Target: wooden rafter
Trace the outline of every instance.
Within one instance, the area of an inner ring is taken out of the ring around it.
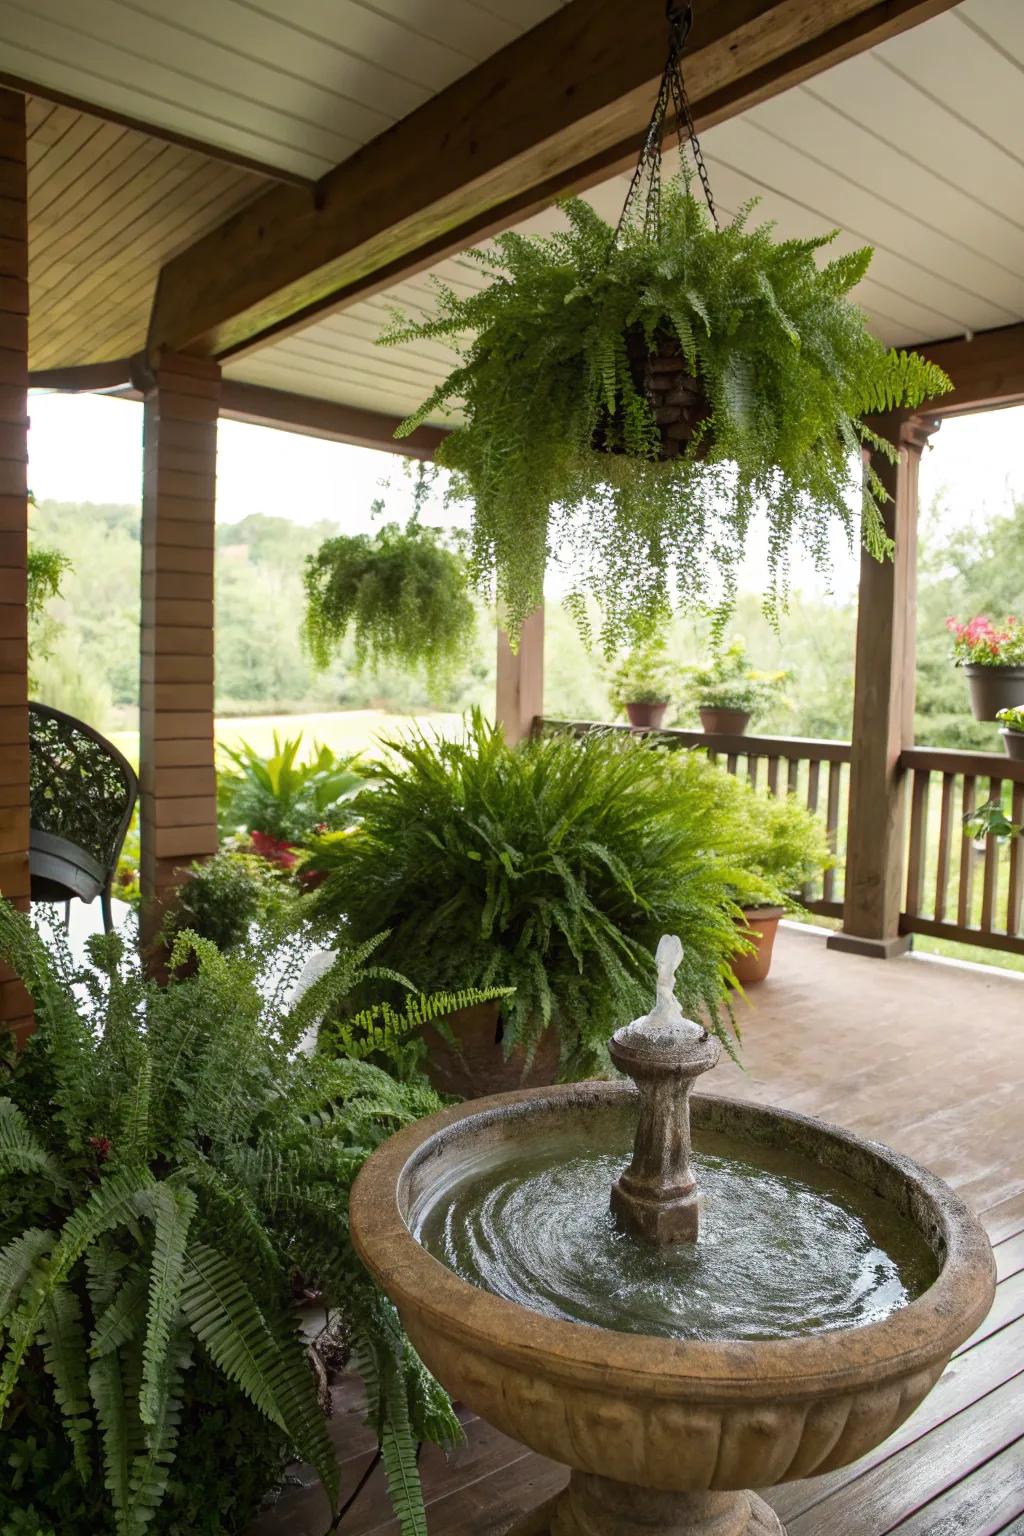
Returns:
[[[550,203],[557,194],[593,185],[630,161],[649,113],[667,42],[663,9],[656,0],[624,6],[620,0],[572,0],[563,8],[420,107],[329,173],[312,192],[286,185],[273,188],[173,259],[161,272],[147,345],[151,359],[168,347],[225,359],[384,281],[391,283]],[[695,115],[702,128],[725,119],[952,7],[952,0],[736,0],[700,6],[688,49],[688,79]]]

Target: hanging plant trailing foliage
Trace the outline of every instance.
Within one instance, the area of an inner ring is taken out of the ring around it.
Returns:
[[[443,531],[421,524],[420,513],[433,479],[430,469],[420,464],[415,472],[414,510],[405,527],[387,522],[374,534],[343,535],[328,540],[307,560],[304,576],[307,603],[303,629],[309,654],[317,668],[326,668],[350,631],[353,637],[357,667],[393,664],[412,670],[422,668],[431,686],[437,688],[471,657],[476,637],[476,622],[465,558],[445,541]]]
[[[863,541],[878,559],[890,552],[879,510],[886,493],[870,468],[862,488],[858,453],[863,443],[895,455],[863,422],[864,415],[917,405],[951,388],[944,372],[916,355],[889,350],[869,332],[863,312],[846,297],[867,271],[872,251],[859,249],[819,267],[814,255],[836,237],[777,241],[770,225],[748,228],[750,205],[720,229],[695,136],[690,135],[710,211],[694,198],[688,173],[661,187],[660,154],[668,104],[692,130],[678,64],[688,18],[677,19],[662,88],[620,226],[614,230],[582,199],[561,203],[569,229],[549,237],[498,236],[492,249],[468,251],[492,281],[467,297],[437,282],[437,313],[422,322],[397,317],[382,343],[441,338],[459,348],[463,361],[398,430],[403,435],[437,413],[461,410],[463,420],[439,448],[436,460],[459,474],[457,490],[475,503],[471,562],[477,579],[495,590],[514,631],[541,598],[546,565],[555,559],[569,574],[571,607],[585,628],[588,595],[600,603],[606,652],[651,630],[672,606],[716,609],[724,623],[752,515],[762,503],[770,519],[766,607],[774,615],[785,595],[788,551],[797,543],[826,571],[832,525],[852,533],[851,493],[861,498]]]

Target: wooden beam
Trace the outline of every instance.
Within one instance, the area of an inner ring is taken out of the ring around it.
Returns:
[[[374,411],[233,380],[223,380],[220,413],[222,417],[420,459],[430,459],[447,434],[447,429],[423,425],[406,438],[396,439],[394,435],[401,418]]]
[[[521,630],[519,648],[513,653],[506,631],[498,629],[496,694],[496,718],[509,745],[515,745],[532,735],[535,724],[543,715],[544,649],[544,609],[541,605],[525,619]]]
[[[829,947],[886,959],[904,952],[911,944],[900,932],[903,872],[905,799],[902,751],[913,744],[918,486],[920,457],[933,424],[900,415],[878,419],[878,429],[900,449],[897,466],[877,454],[873,465],[891,498],[885,509],[886,527],[896,546],[892,560],[877,561],[862,548],[856,648],[843,930],[829,937]]]
[[[28,496],[27,486],[28,256],[25,102],[21,95],[0,89],[0,163],[8,221],[0,247],[0,470],[0,687],[3,701],[0,716],[0,894],[22,909],[28,909],[30,892],[29,851],[30,824],[29,795],[27,558]],[[32,1028],[32,1008],[27,993],[8,968],[0,965],[0,1022],[20,1043]]]
[[[928,404],[924,412],[929,415],[953,415],[1009,406],[1024,401],[1024,322],[956,338],[924,344],[915,349],[943,368],[954,383],[954,391]]]
[[[59,392],[81,393],[86,392],[104,392],[128,385],[132,377],[132,360],[130,356],[106,362],[77,365],[32,371],[29,375],[29,388]]]
[[[620,0],[574,0],[421,106],[326,175],[313,193],[282,185],[267,192],[169,262],[160,274],[147,344],[151,360],[166,348],[225,358],[299,319],[307,319],[386,271],[388,283],[551,202],[559,194],[594,184],[636,156],[666,52],[666,28],[661,4],[623,5]],[[951,7],[950,0],[735,0],[699,7],[687,54],[688,89],[700,127],[719,122]]]
[[[145,400],[142,529],[142,595],[140,721],[141,938],[156,968],[160,965],[155,943],[165,912],[191,861],[215,853],[218,847],[214,745],[214,536],[217,420],[220,381],[218,365],[205,360],[165,356]],[[192,769],[185,777],[167,771]]]

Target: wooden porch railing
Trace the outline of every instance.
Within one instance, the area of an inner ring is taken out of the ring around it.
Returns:
[[[900,763],[908,796],[905,849],[906,882],[900,930],[1024,955],[1024,839],[973,839],[965,833],[964,819],[984,804],[998,799],[1014,824],[1024,825],[1024,764],[995,754],[917,747],[904,750]],[[838,866],[797,894],[809,912],[830,917],[842,917],[849,792],[850,743],[829,740],[720,735],[666,728],[652,734],[669,748],[699,748],[756,789],[775,795],[789,793],[824,818]],[[581,736],[597,730],[630,733],[629,726],[543,718],[535,724],[540,731],[567,730]]]
[[[1021,838],[972,840],[964,830],[964,819],[986,802],[1000,801],[1015,824],[1024,824],[1024,764],[995,754],[916,747],[903,752],[901,764],[907,775],[910,804],[906,895],[900,930],[1024,954],[1024,935],[1021,931],[1024,849]]]
[[[796,894],[811,913],[833,917],[842,916],[843,879],[842,866],[845,853],[851,745],[840,741],[797,738],[722,735],[671,728],[640,734],[627,725],[558,720],[545,717],[534,724],[537,731],[569,731],[581,736],[595,731],[653,735],[668,748],[704,748],[712,761],[723,761],[726,770],[770,795],[793,794],[812,811],[823,815],[838,865]]]

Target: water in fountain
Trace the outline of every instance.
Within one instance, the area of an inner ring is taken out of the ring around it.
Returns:
[[[513,1159],[505,1151],[463,1166],[452,1185],[431,1188],[429,1206],[413,1213],[414,1234],[434,1255],[469,1282],[542,1313],[599,1327],[671,1338],[744,1339],[782,1338],[869,1323],[914,1299],[934,1281],[937,1263],[920,1232],[889,1205],[853,1181],[787,1151],[699,1133],[692,1160],[702,1198],[700,1241],[656,1248],[623,1231],[609,1208],[608,1188],[630,1157],[634,1119],[610,1116],[600,1151],[586,1147],[578,1130],[543,1133]]]
[[[503,1138],[460,1163],[451,1179],[433,1183],[425,1207],[413,1209],[411,1225],[420,1242],[462,1277],[511,1301],[556,1317],[627,1332],[697,1339],[778,1339],[871,1323],[911,1301],[932,1283],[938,1270],[932,1251],[915,1225],[865,1187],[782,1146],[763,1147],[712,1135],[691,1149],[689,1097],[694,1080],[718,1061],[719,1046],[702,1027],[684,1018],[672,990],[683,947],[676,936],[665,936],[657,946],[658,994],[652,1013],[618,1031],[609,1044],[612,1060],[637,1083],[636,1101],[579,1129],[532,1127],[530,1147],[523,1151]]]

